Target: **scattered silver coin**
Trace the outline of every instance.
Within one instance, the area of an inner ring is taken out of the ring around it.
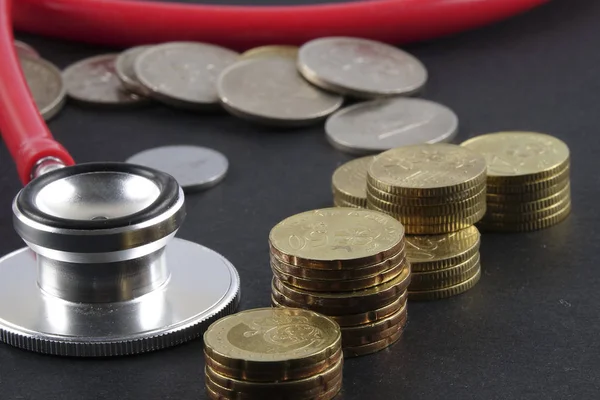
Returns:
[[[26,56],[19,57],[22,70],[33,98],[41,115],[45,120],[49,120],[59,112],[64,105],[66,97],[66,93],[60,70],[55,66],[49,62],[40,58],[34,58]]]
[[[421,62],[411,55],[395,47],[371,40],[347,37],[329,37],[314,40],[305,44],[300,48],[298,58],[298,67],[303,76],[309,81],[319,87],[345,95],[366,99],[379,97],[401,95],[411,95],[420,91],[427,81],[427,71]]]
[[[39,58],[40,56],[37,50],[36,50],[31,46],[23,42],[18,40],[14,40],[15,49],[19,57],[26,56],[24,57]]]
[[[267,57],[260,57],[248,59],[234,64],[225,69],[218,79],[217,84],[217,90],[221,101],[225,109],[235,116],[264,124],[275,126],[303,126],[322,120],[335,111],[343,104],[343,97],[325,92],[311,85],[302,78],[297,71],[295,59],[288,56],[280,56],[272,55]]]
[[[114,106],[129,106],[147,102],[148,100],[125,90],[124,89],[117,75],[115,66],[116,54],[108,54],[88,58],[73,64],[66,68],[63,72],[63,80],[66,86],[67,94],[73,99],[85,103],[97,105]]]
[[[215,150],[199,146],[183,145],[174,145],[154,148],[143,151],[132,156],[126,162],[141,165],[153,168],[169,174],[175,178],[184,190],[193,190],[206,189],[214,186],[223,180],[228,170],[229,163],[226,157],[221,153]]]
[[[426,143],[448,142],[452,140],[458,131],[458,118],[454,112],[447,107],[431,101],[414,98],[400,98],[380,99],[356,104],[338,111],[329,117],[325,125],[326,134],[327,138],[332,145],[342,151],[353,154],[371,154],[402,146]]]
[[[134,64],[136,60],[144,51],[148,50],[152,46],[137,46],[120,53],[115,62],[116,73],[125,88],[130,91],[141,96],[149,96],[152,92],[147,88],[141,84],[134,70]]]
[[[142,53],[137,59],[134,65],[134,69],[141,83],[151,91],[154,98],[165,103],[182,108],[198,109],[217,106],[219,102],[216,86],[216,80],[224,69],[238,60],[239,54],[231,50],[210,44],[189,42],[173,42],[155,46]]]

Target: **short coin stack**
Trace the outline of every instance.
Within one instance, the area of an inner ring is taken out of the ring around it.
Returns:
[[[410,300],[435,300],[450,297],[464,292],[476,285],[480,278],[481,272],[479,249],[480,245],[480,234],[476,227],[472,226],[465,229],[447,234],[436,235],[406,236],[407,257],[411,265],[412,275],[408,295]]]
[[[367,156],[350,161],[342,165],[336,169],[332,177],[332,188],[334,205],[340,207],[348,207],[367,208],[366,187],[366,175],[368,167],[375,157]]]
[[[450,144],[440,143],[400,147],[378,154],[370,165],[367,174],[367,207],[393,216],[402,223],[409,234],[438,234],[451,232],[467,228],[480,220],[486,212],[486,163],[483,156],[466,148]]]
[[[206,363],[205,372],[206,391],[211,399],[277,400],[292,399],[302,400],[307,399],[329,400],[337,395],[342,385],[343,356],[341,348],[341,337],[339,325],[329,318],[311,311],[299,309],[262,308],[249,310],[225,317],[212,324],[204,334],[205,358]]]
[[[570,187],[570,161],[569,150],[566,144],[557,138],[542,133],[526,132],[502,132],[474,137],[461,145],[485,156],[487,163],[487,212],[480,224],[481,229],[489,231],[529,231],[547,228],[560,222],[568,216],[571,210]]]
[[[271,264],[274,275],[272,287],[272,302],[276,306],[306,308],[329,316],[341,326],[344,355],[348,357],[369,354],[389,346],[400,338],[407,319],[406,299],[408,286],[410,282],[410,268],[405,255],[404,229],[399,222],[387,215],[372,211],[347,208],[330,208],[302,213],[285,219],[273,228],[270,234]]]

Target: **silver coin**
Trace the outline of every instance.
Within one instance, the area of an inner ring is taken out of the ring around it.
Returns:
[[[330,143],[335,147],[345,152],[353,154],[371,154],[402,146],[426,143],[448,142],[452,140],[458,131],[458,118],[454,112],[447,107],[431,101],[414,98],[395,98],[391,99],[382,99],[356,104],[339,111],[329,117],[325,125],[326,135]]]
[[[180,107],[194,109],[218,106],[219,102],[216,86],[216,80],[224,69],[238,60],[239,54],[223,47],[203,43],[185,42],[173,42],[156,46],[146,51],[139,56],[134,65],[134,69],[141,83],[151,90],[153,97],[165,103]]]
[[[141,165],[153,168],[169,174],[174,177],[182,188],[190,190],[205,189],[214,186],[223,180],[227,173],[229,164],[227,158],[221,153],[212,149],[197,146],[183,145],[175,145],[154,148],[140,152],[127,159],[128,163]]]
[[[115,61],[118,55],[114,54],[107,54],[88,58],[71,65],[63,71],[63,78],[67,90],[67,94],[73,99],[85,103],[97,105],[126,106],[147,102],[147,99],[126,91],[123,87],[117,75],[115,65]]]
[[[151,46],[137,46],[120,53],[115,62],[116,72],[124,87],[130,91],[141,96],[148,96],[152,93],[149,89],[142,85],[137,76],[134,69],[134,64],[137,58],[145,51],[151,48]]]
[[[23,57],[39,58],[40,56],[38,52],[31,46],[23,42],[18,40],[14,40],[15,49],[19,57],[25,56]]]
[[[395,47],[375,41],[365,39],[345,37],[330,37],[313,40],[303,45],[299,50],[298,67],[303,76],[316,86],[342,94],[360,98],[373,98],[387,96],[416,94],[427,82],[427,71],[421,62],[411,55]]]
[[[66,97],[66,93],[60,70],[55,66],[49,62],[40,58],[32,58],[28,56],[19,57],[22,70],[33,98],[41,115],[45,120],[49,120],[61,110],[65,102]]]
[[[217,82],[217,88],[220,99],[226,109],[234,115],[253,121],[276,126],[298,126],[310,124],[321,120],[335,111],[343,104],[343,97],[325,92],[311,85],[302,78],[297,71],[295,59],[290,57],[271,55],[273,56],[253,58],[233,64],[224,70]]]

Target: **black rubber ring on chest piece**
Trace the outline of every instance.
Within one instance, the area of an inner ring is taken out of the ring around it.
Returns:
[[[125,163],[113,162],[100,162],[96,163],[85,163],[59,169],[49,172],[31,181],[19,194],[16,201],[17,207],[24,216],[34,221],[50,227],[62,229],[94,230],[99,229],[112,229],[136,224],[147,221],[162,214],[173,206],[178,201],[179,193],[179,184],[171,175],[143,166]],[[57,180],[81,174],[95,172],[115,172],[135,175],[147,178],[159,187],[160,193],[153,203],[141,211],[126,216],[102,220],[76,220],[57,217],[40,211],[35,204],[35,200],[40,191],[49,184]]]

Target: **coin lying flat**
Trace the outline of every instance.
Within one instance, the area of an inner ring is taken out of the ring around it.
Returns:
[[[99,105],[122,106],[128,106],[145,102],[148,100],[124,90],[116,72],[115,63],[117,56],[116,54],[107,54],[88,58],[71,65],[64,70],[62,74],[68,95],[73,99],[85,103]]]
[[[325,126],[328,141],[339,150],[354,154],[365,154],[382,152],[397,147],[426,143],[449,142],[454,138],[458,130],[458,118],[454,112],[445,106],[431,101],[413,98],[395,98],[393,99],[382,99],[356,104],[336,112],[327,119]]]
[[[257,57],[267,57],[275,55],[280,56],[290,57],[295,59],[297,57],[299,48],[295,46],[283,45],[265,45],[267,46],[262,46],[251,49],[241,54],[241,58],[245,59]]]
[[[374,158],[373,156],[367,156],[350,161],[342,165],[335,170],[332,177],[332,188],[335,201],[342,205],[345,203],[350,203],[350,205],[355,207],[366,208],[367,203],[366,182],[367,169]]]
[[[36,50],[31,46],[23,42],[18,40],[14,40],[15,49],[19,57],[39,58],[40,56],[37,50]]]
[[[300,48],[298,56],[298,67],[303,76],[309,81],[319,87],[345,95],[361,98],[370,98],[397,95],[409,95],[418,92],[425,84],[427,80],[427,72],[423,64],[410,54],[389,45],[370,40],[350,37],[329,37],[313,40],[305,44]]]
[[[224,69],[238,60],[239,54],[226,48],[205,43],[185,42],[173,42],[155,46],[141,54],[134,63],[134,70],[141,83],[151,91],[153,97],[167,104],[179,107],[194,109],[218,106],[219,100],[216,87],[217,78]]]
[[[167,173],[173,176],[184,190],[191,190],[206,189],[216,185],[223,180],[227,173],[229,164],[227,158],[221,153],[205,147],[185,145],[174,145],[154,148],[140,152],[127,159],[128,163],[141,165],[153,168]]]
[[[253,58],[235,63],[224,70],[217,82],[217,90],[223,106],[232,114],[252,121],[275,126],[297,126],[308,125],[322,120],[340,107],[343,101],[342,97],[325,92],[309,84],[298,74],[294,59],[283,56],[270,56]]]
[[[152,46],[138,46],[129,49],[121,53],[117,58],[115,62],[116,72],[124,87],[128,90],[140,96],[149,96],[151,93],[149,89],[142,85],[137,76],[134,69],[134,64],[137,59],[144,51],[148,50]]]
[[[45,120],[49,120],[61,110],[65,102],[66,96],[65,88],[60,70],[55,66],[49,62],[40,58],[33,58],[26,56],[19,57],[21,66],[30,91],[40,113]]]

